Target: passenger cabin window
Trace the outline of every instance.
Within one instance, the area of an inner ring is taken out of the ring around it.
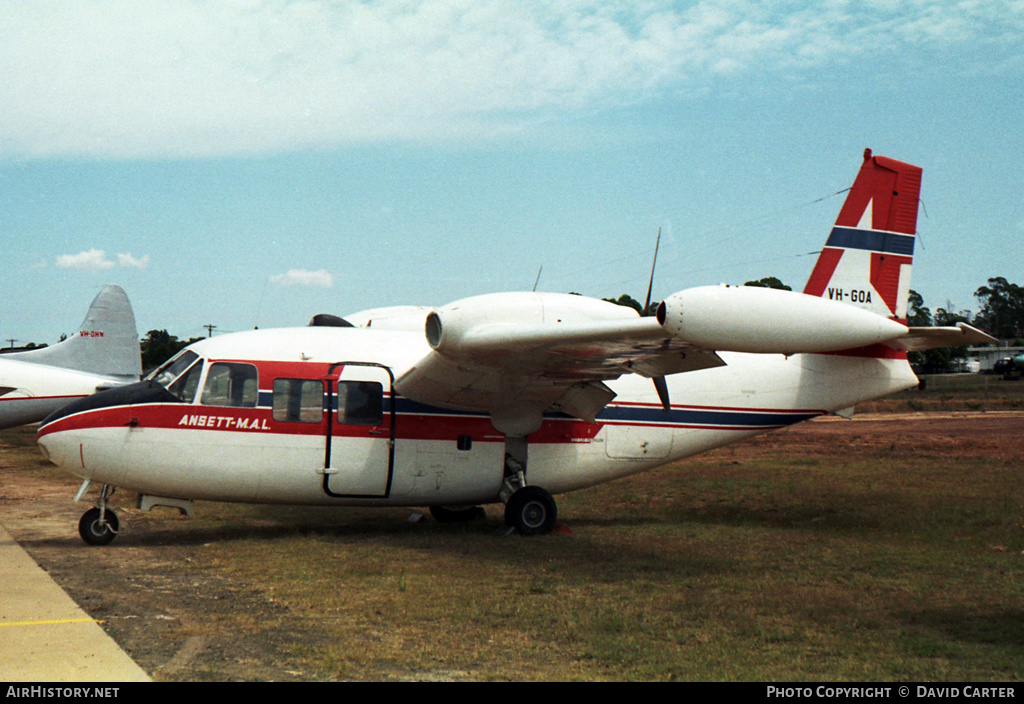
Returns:
[[[383,387],[379,382],[361,381],[339,381],[337,389],[338,403],[337,419],[339,424],[354,425],[381,425],[383,418]]]
[[[281,378],[274,381],[273,388],[273,419],[277,421],[319,423],[323,418],[323,407],[324,391],[323,382],[319,380]]]
[[[201,400],[202,405],[232,407],[256,407],[258,395],[257,379],[258,375],[256,367],[250,364],[217,362],[211,365],[203,389]]]

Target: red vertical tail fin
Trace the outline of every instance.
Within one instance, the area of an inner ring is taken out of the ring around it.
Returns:
[[[864,161],[805,288],[804,293],[852,304],[898,320],[906,320],[922,171],[919,167],[881,156],[873,156],[869,148],[864,154]]]

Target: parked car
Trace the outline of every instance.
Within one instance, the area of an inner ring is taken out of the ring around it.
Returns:
[[[1013,357],[1008,357],[1000,359],[993,365],[992,372],[996,374],[1001,374],[1005,380],[1012,380],[1020,378],[1024,375],[1024,354]]]

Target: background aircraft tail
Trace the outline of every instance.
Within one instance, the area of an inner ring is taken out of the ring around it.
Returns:
[[[93,301],[78,331],[71,337],[57,344],[39,349],[7,354],[4,358],[47,365],[108,376],[138,379],[141,374],[141,353],[134,315],[128,297],[122,288],[116,285],[106,285]]]
[[[919,167],[881,156],[874,156],[868,148],[864,154],[864,161],[804,290],[806,294],[848,303],[900,321],[906,320],[922,171]]]

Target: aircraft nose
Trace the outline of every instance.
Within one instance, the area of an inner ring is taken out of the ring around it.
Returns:
[[[119,413],[115,410],[111,413],[96,414],[91,412],[146,403],[182,403],[179,399],[162,386],[151,381],[142,381],[99,392],[90,396],[76,400],[56,411],[43,420],[37,431],[37,443],[49,461],[64,469],[83,477],[86,472],[86,453],[82,443],[91,433],[90,428],[100,427],[114,423],[121,424],[115,418]]]
[[[64,470],[74,473],[77,466],[74,461],[77,450],[80,446],[77,432],[73,430],[62,432],[48,432],[41,425],[37,433],[37,444],[41,453],[48,461]]]
[[[69,416],[88,411],[111,407],[132,405],[144,403],[180,403],[181,401],[164,387],[152,381],[147,380],[108,389],[74,401],[52,413],[41,422],[40,431],[44,430],[47,426]]]

